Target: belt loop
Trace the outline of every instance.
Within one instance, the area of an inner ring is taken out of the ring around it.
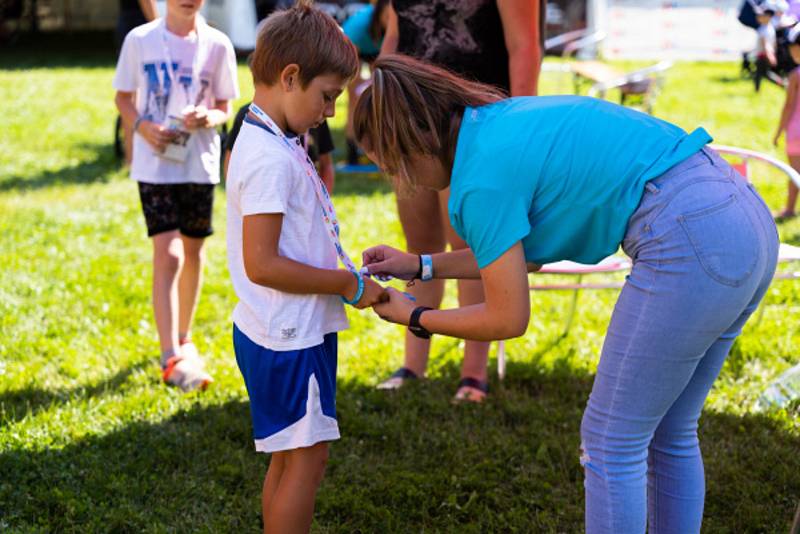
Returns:
[[[716,159],[718,157],[716,153],[706,145],[701,150],[701,151],[709,161],[712,166],[718,166]]]

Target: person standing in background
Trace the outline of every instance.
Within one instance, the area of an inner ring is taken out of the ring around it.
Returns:
[[[512,96],[536,95],[540,68],[543,54],[545,2],[538,0],[392,0],[388,24],[380,55],[397,52],[444,67],[468,79],[495,86]],[[411,195],[398,195],[397,206],[409,253],[444,252],[448,242],[453,250],[464,249],[466,244],[453,230],[448,220],[447,205],[450,191],[417,190]],[[467,340],[459,385],[454,399],[481,402],[488,392],[487,365],[490,342]],[[378,387],[382,389],[396,389],[406,380],[423,376],[426,370],[431,341],[406,332],[404,365]],[[427,280],[410,288],[420,305],[438,309],[443,297],[444,280]],[[463,306],[481,303],[484,299],[481,282],[472,280],[458,280],[459,304]]]

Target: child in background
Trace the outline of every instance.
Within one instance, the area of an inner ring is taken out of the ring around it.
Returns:
[[[772,141],[777,146],[782,133],[786,131],[786,152],[791,166],[800,173],[800,99],[798,99],[799,69],[794,69],[789,76],[789,83],[781,117],[778,128]],[[776,219],[783,220],[796,216],[795,210],[798,194],[798,185],[789,179],[787,201],[784,209],[775,215]],[[800,64],[800,24],[792,28],[788,33],[789,51],[795,63]]]
[[[389,17],[393,16],[393,12],[390,8],[390,0],[377,0],[356,12],[343,23],[343,31],[355,46],[358,51],[360,62],[371,65],[379,54],[385,32],[389,22]],[[347,165],[358,165],[358,147],[353,139],[352,122],[352,115],[358,95],[359,87],[366,83],[360,72],[348,85],[348,106],[345,130],[347,146]]]
[[[235,54],[230,40],[222,33],[208,26],[198,13],[204,0],[167,0],[166,17],[135,28],[125,38],[114,78],[115,102],[124,121],[134,133],[134,148],[130,175],[137,183],[148,232],[153,244],[153,307],[160,345],[163,380],[186,391],[207,386],[212,380],[189,336],[202,281],[204,239],[212,234],[214,187],[219,181],[220,140],[215,127],[227,121],[230,111],[230,101],[238,97]]]
[[[301,0],[294,8],[271,14],[259,33],[251,66],[256,93],[232,151],[227,179],[227,227],[229,272],[239,301],[233,313],[233,342],[238,364],[248,390],[256,451],[273,453],[263,486],[262,505],[265,532],[307,532],[311,525],[316,493],[323,476],[328,455],[328,442],[340,438],[335,403],[337,356],[337,332],[348,327],[342,301],[362,309],[384,297],[383,287],[358,273],[338,243],[338,225],[329,196],[297,138],[335,113],[335,100],[358,69],[357,52],[332,18]],[[349,269],[336,269],[338,256]]]
[[[757,31],[756,58],[756,68],[755,87],[756,91],[760,91],[760,84],[762,79],[767,77],[769,70],[777,65],[776,51],[777,41],[777,36],[775,27],[772,21],[775,15],[775,11],[769,0],[762,5],[755,8],[756,14],[756,18],[759,24]]]

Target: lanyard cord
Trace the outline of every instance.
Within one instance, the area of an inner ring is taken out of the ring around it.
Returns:
[[[163,54],[167,64],[165,71],[165,75],[168,79],[170,84],[170,90],[168,94],[169,99],[172,95],[172,87],[178,88],[174,78],[173,67],[173,63],[168,44],[168,31],[166,25],[166,17],[162,22],[162,26],[161,30]],[[197,16],[195,24],[195,31],[197,38],[197,45],[192,58],[192,67],[191,73],[192,81],[196,78],[201,86],[200,73],[198,69],[203,42],[201,28],[203,21]],[[196,106],[200,103],[205,91],[200,91],[195,87],[195,97],[194,105]],[[191,99],[187,94],[187,104],[191,103]],[[165,102],[165,110],[168,106],[168,102]],[[166,78],[162,87],[166,85]]]

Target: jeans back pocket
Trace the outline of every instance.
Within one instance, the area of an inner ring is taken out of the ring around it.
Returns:
[[[743,284],[752,274],[759,259],[758,235],[749,216],[739,203],[737,196],[732,193],[728,198],[709,207],[679,216],[678,220],[685,231],[702,267],[711,278],[725,285],[737,287]]]

